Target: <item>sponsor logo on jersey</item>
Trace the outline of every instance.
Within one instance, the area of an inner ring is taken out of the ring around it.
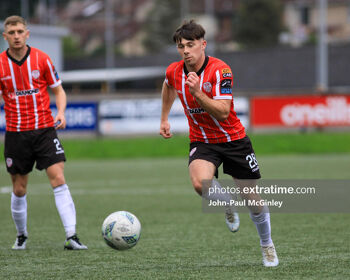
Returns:
[[[232,73],[223,73],[222,77],[224,78],[231,77],[232,77]]]
[[[222,69],[222,71],[223,74],[231,73],[232,74],[231,70],[229,68],[226,68]]]
[[[11,79],[11,76],[7,76],[0,79],[2,80],[0,81],[9,80]]]
[[[212,84],[209,82],[205,82],[203,85],[203,89],[208,93],[210,93],[212,89]]]
[[[200,114],[205,112],[205,110],[201,108],[190,108],[189,110],[188,108],[188,113],[191,114]]]
[[[222,79],[220,86],[221,84],[221,88],[231,88],[232,86],[231,80],[229,79],[224,79],[223,81]]]
[[[33,75],[31,76],[35,79],[38,79],[40,76],[40,71],[38,70],[33,70],[31,74]]]
[[[16,92],[16,96],[21,96],[32,95],[38,93],[39,93],[39,89],[37,88],[33,89],[27,90],[17,91]]]
[[[223,94],[232,94],[232,88],[221,88],[220,92]]]

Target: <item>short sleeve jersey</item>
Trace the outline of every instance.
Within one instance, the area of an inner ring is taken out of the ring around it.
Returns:
[[[50,101],[49,94],[47,90],[48,85],[52,88],[59,86],[61,82],[51,60],[47,54],[37,49],[28,46],[28,50],[24,58],[20,62],[11,57],[7,50],[0,54],[0,93],[3,97],[5,103],[4,107],[5,111],[6,125],[6,130],[19,132],[24,131],[35,130],[54,126],[54,121],[50,107]]]
[[[197,73],[200,79],[200,88],[207,96],[215,100],[226,99],[232,100],[232,104],[228,118],[224,121],[220,121],[216,119],[204,110],[190,93],[189,88],[185,83],[188,72],[183,60],[178,62],[172,63],[167,69],[165,82],[175,89],[181,101],[188,120],[189,129],[190,142],[218,143],[223,143],[233,141],[245,137],[245,130],[234,110],[232,91],[233,79],[232,71],[228,65],[221,60],[208,56],[200,70]]]

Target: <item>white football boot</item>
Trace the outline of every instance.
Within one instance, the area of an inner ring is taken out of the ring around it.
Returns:
[[[278,265],[279,263],[279,262],[275,248],[276,247],[272,244],[268,246],[261,246],[262,253],[263,257],[263,265],[266,267],[274,267]]]
[[[76,234],[66,239],[64,246],[64,249],[71,250],[85,250],[89,248],[83,244],[82,244]]]
[[[238,213],[233,211],[233,209],[229,208],[227,208],[225,212],[225,217],[226,223],[230,231],[234,233],[235,232],[239,231],[240,221]]]
[[[13,250],[25,250],[26,248],[26,241],[28,237],[23,234],[19,236],[18,235],[15,242],[13,246],[12,247]]]

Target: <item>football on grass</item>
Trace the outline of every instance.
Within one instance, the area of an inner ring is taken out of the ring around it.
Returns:
[[[109,215],[104,221],[102,227],[102,235],[107,245],[114,249],[119,250],[124,250],[129,249],[135,246],[140,238],[141,228],[140,222],[136,216],[129,212],[125,211],[118,211]]]

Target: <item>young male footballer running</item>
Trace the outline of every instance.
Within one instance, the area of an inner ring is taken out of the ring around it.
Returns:
[[[11,16],[5,19],[3,36],[10,48],[0,54],[0,92],[3,96],[6,122],[5,146],[4,153],[7,170],[11,176],[13,187],[11,199],[11,212],[17,231],[17,237],[12,249],[17,250],[25,250],[28,236],[27,227],[27,200],[26,196],[27,190],[28,176],[36,162],[36,168],[40,170],[45,169],[54,194],[56,206],[64,227],[66,235],[66,240],[64,244],[64,249],[77,250],[88,249],[79,240],[76,234],[76,215],[75,206],[64,176],[64,167],[65,155],[55,129],[64,129],[66,125],[65,115],[66,101],[66,95],[50,58],[43,52],[26,44],[29,34],[25,20],[19,16]],[[53,119],[50,107],[50,100],[47,87],[51,88],[55,96],[57,108],[57,115]]]
[[[256,186],[256,180],[260,178],[259,167],[250,140],[246,134],[243,126],[234,111],[232,91],[233,78],[231,69],[226,63],[214,57],[206,56],[205,49],[207,44],[204,38],[205,32],[202,26],[192,20],[182,24],[174,33],[173,38],[182,60],[171,64],[166,71],[166,76],[162,90],[162,108],[160,128],[160,134],[166,139],[172,137],[168,116],[173,103],[178,94],[188,119],[190,144],[189,155],[189,172],[191,181],[194,188],[199,195],[205,195],[207,199],[229,202],[232,198],[228,192],[219,192],[209,195],[203,192],[203,180],[212,180],[219,166],[223,164],[224,173],[231,175],[239,189]],[[279,262],[271,236],[270,215],[267,207],[250,207],[250,216],[256,227],[259,235],[263,258],[263,265],[267,267],[277,266]],[[237,232],[239,225],[239,218],[232,208],[227,207],[225,216],[227,225],[232,232]],[[257,193],[242,195],[242,199],[257,200],[261,199]]]

